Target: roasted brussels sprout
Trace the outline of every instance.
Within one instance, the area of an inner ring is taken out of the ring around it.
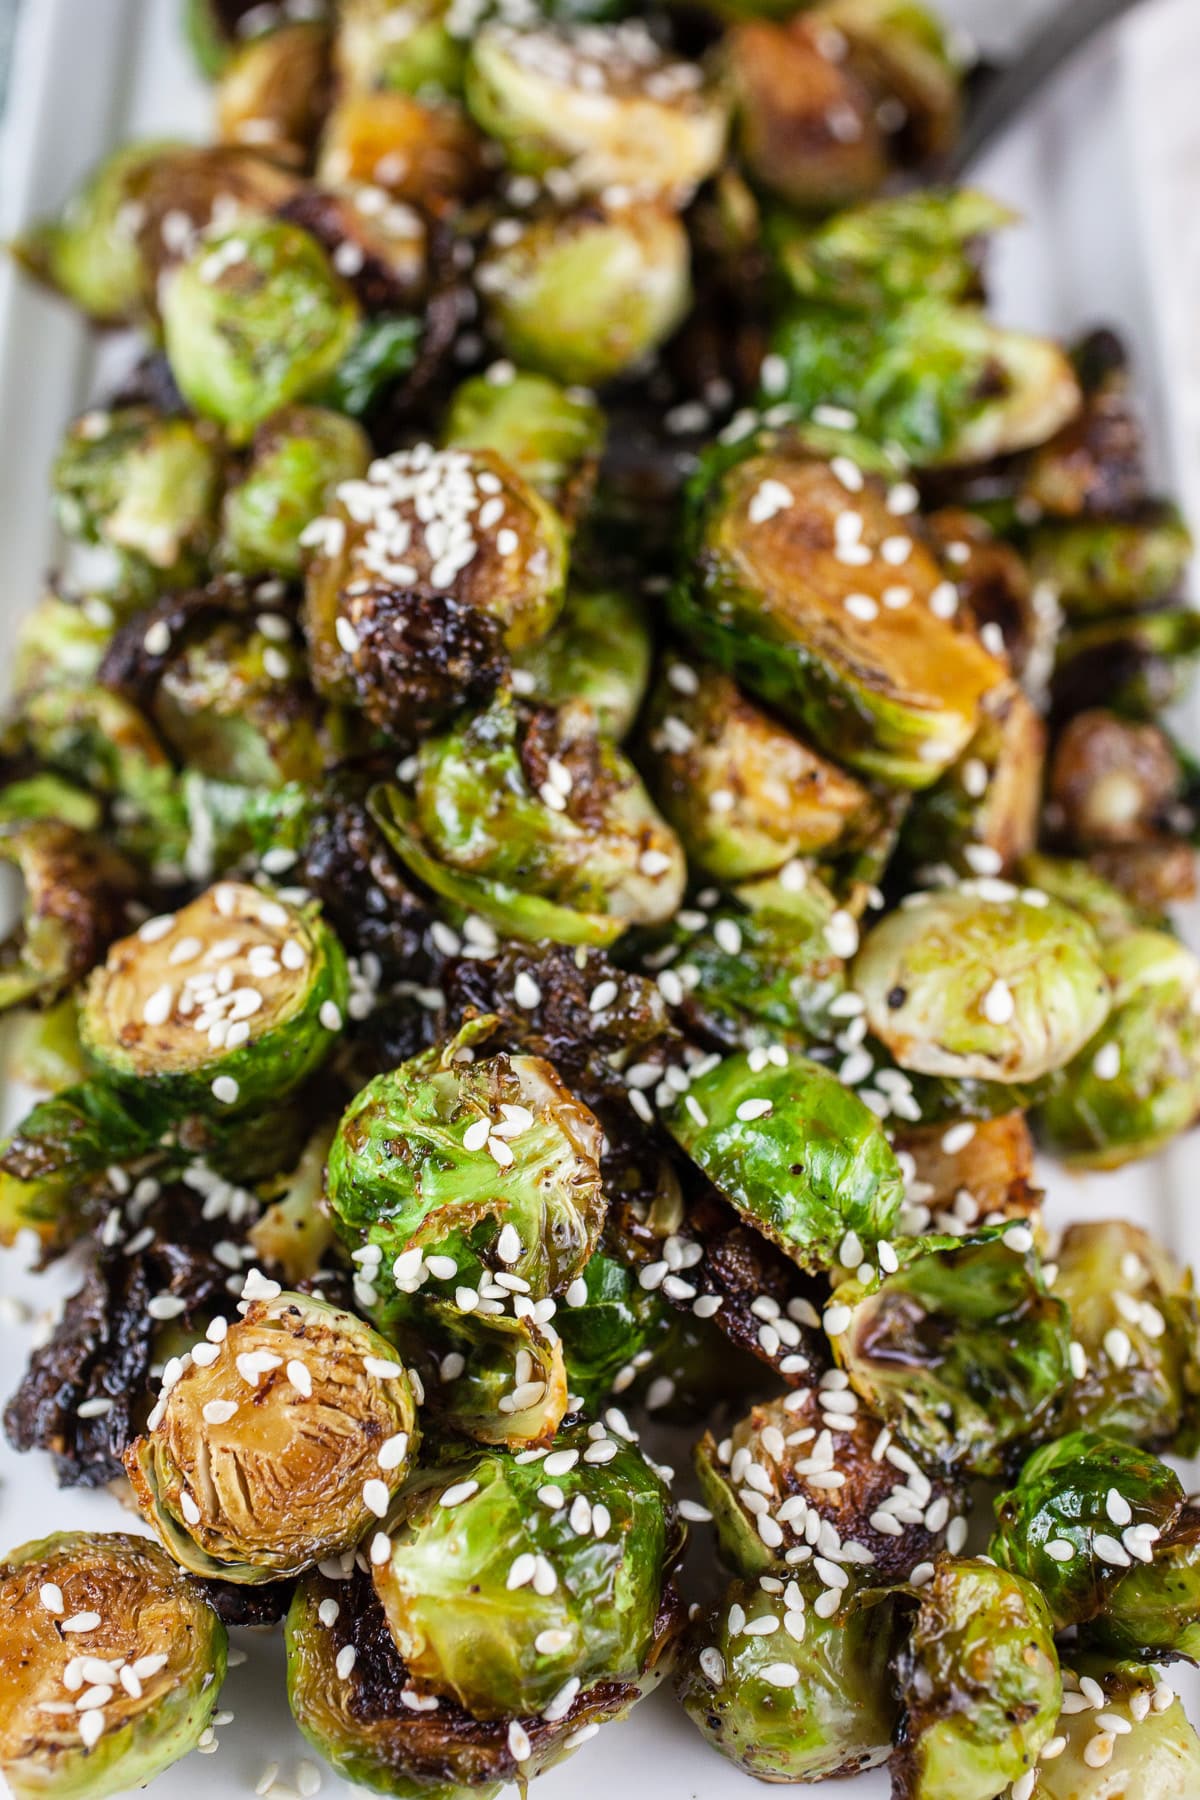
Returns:
[[[295,577],[302,573],[301,536],[310,523],[334,504],[335,490],[343,482],[365,476],[371,455],[369,439],[355,421],[323,408],[294,406],[273,415],[255,433],[243,471],[224,494],[218,557],[224,566],[248,575],[263,573]]]
[[[683,850],[650,803],[633,768],[611,742],[596,732],[594,716],[586,703],[525,711],[502,700],[442,737],[422,742],[414,795],[394,786],[376,791],[372,805],[379,825],[411,874],[455,905],[477,912],[507,936],[604,946],[632,924],[656,924],[674,913],[682,897],[685,873]]]
[[[442,443],[449,448],[494,452],[568,519],[574,517],[588,497],[605,438],[606,422],[602,409],[584,394],[566,389],[542,375],[517,371],[502,380],[490,374],[470,378],[455,390],[443,426]]]
[[[980,1475],[1000,1473],[1008,1446],[1043,1431],[1055,1400],[1069,1378],[1069,1321],[1065,1304],[1048,1291],[1026,1225],[1012,1225],[999,1232],[979,1232],[960,1240],[913,1240],[898,1271],[871,1282],[848,1281],[835,1290],[832,1342],[836,1356],[861,1400],[914,1448],[941,1466]]]
[[[348,997],[348,978],[342,950],[314,907],[294,908],[249,885],[223,881],[172,915],[157,916],[114,945],[87,985],[81,1013],[81,1037],[90,1061],[111,1083],[209,1113],[245,1113],[289,1093],[327,1057],[340,1031]]]
[[[52,1006],[97,963],[127,923],[126,904],[135,891],[134,871],[116,851],[67,824],[49,818],[0,826],[0,860],[17,869],[23,888],[23,920],[0,944],[0,1011],[22,1003]]]
[[[688,566],[670,596],[672,617],[683,635],[840,761],[905,787],[928,786],[966,747],[976,727],[981,699],[1004,681],[1004,670],[974,637],[953,627],[943,601],[954,600],[929,549],[888,508],[886,484],[874,472],[878,455],[855,442],[844,466],[834,450],[829,459],[800,438],[769,434],[713,456],[693,484],[685,548]],[[838,470],[854,484],[843,487]]]
[[[561,706],[572,700],[588,704],[601,734],[620,742],[629,732],[639,711],[649,681],[653,650],[650,620],[641,601],[621,588],[569,589],[559,621],[547,637],[519,652],[514,659],[513,688],[542,706]]]
[[[105,545],[115,553],[118,567],[113,583],[117,595],[146,599],[167,588],[186,586],[201,575],[215,537],[222,464],[209,428],[186,419],[164,418],[141,406],[84,414],[71,424],[56,460],[53,475],[56,510],[64,534],[82,542]]]
[[[1012,874],[1021,860],[1032,851],[1037,841],[1046,733],[1042,719],[1022,690],[1014,689],[984,706],[981,725],[962,758],[932,787],[918,795],[902,826],[903,852],[922,874]]]
[[[392,1554],[373,1576],[399,1653],[419,1690],[448,1696],[481,1720],[542,1712],[569,1682],[573,1693],[597,1680],[636,1680],[651,1648],[667,1567],[677,1547],[672,1509],[661,1482],[634,1446],[617,1437],[578,1428],[559,1437],[550,1452],[522,1462],[498,1450],[453,1455],[412,1477],[386,1521]]]
[[[688,238],[678,216],[660,203],[596,201],[568,212],[512,221],[512,230],[496,235],[480,261],[476,277],[490,323],[503,350],[519,364],[567,383],[601,384],[620,375],[658,347],[682,320],[690,298]]]
[[[15,1800],[92,1800],[141,1786],[197,1746],[215,1708],[226,1664],[226,1631],[201,1594],[151,1541],[123,1533],[64,1532],[20,1546],[0,1563],[0,1663],[6,1695],[0,1731],[0,1766]]]
[[[976,298],[980,284],[979,255],[982,242],[993,232],[1014,222],[1014,213],[990,196],[974,189],[917,192],[853,208],[813,225],[782,213],[769,220],[772,250],[789,287],[800,297],[857,310],[901,303],[932,295],[949,301]]]
[[[873,810],[870,796],[857,781],[819,755],[741,694],[731,678],[714,669],[697,669],[674,657],[666,659],[646,715],[646,739],[651,765],[651,788],[667,819],[678,833],[693,867],[724,882],[775,873],[792,857],[832,851],[869,821]]]
[[[418,205],[434,216],[452,212],[480,186],[483,163],[481,139],[458,104],[433,95],[419,98],[405,93],[377,91],[342,94],[328,117],[321,142],[317,166],[318,181],[335,189],[350,183],[379,187],[395,198]]]
[[[248,442],[257,427],[280,407],[308,396],[331,376],[354,338],[359,312],[352,294],[313,237],[286,221],[247,218],[228,228],[209,231],[191,256],[168,274],[161,287],[161,305],[165,344],[173,375],[189,404],[200,414],[220,422],[234,442]]]
[[[1094,1656],[1074,1656],[1074,1669],[1063,1668],[1063,1705],[1050,1757],[1044,1751],[1038,1766],[1035,1792],[1045,1800],[1184,1800],[1200,1782],[1200,1743],[1175,1693],[1156,1670],[1128,1662],[1114,1664]]]
[[[326,1161],[333,1136],[333,1125],[322,1125],[312,1134],[292,1172],[273,1185],[275,1196],[247,1232],[247,1240],[262,1263],[279,1270],[289,1285],[294,1287],[314,1278],[334,1240],[334,1229],[327,1210],[323,1205]]]
[[[1046,823],[1053,840],[1084,852],[1098,846],[1116,846],[1153,841],[1189,814],[1184,799],[1185,775],[1178,753],[1161,726],[1129,721],[1101,708],[1075,714],[1057,737],[1047,776]]]
[[[760,1069],[752,1052],[730,1055],[692,1081],[666,1123],[679,1144],[745,1218],[806,1270],[835,1268],[849,1238],[867,1259],[891,1230],[903,1199],[903,1178],[877,1119],[862,1100],[821,1065],[793,1055]]]
[[[684,1708],[707,1740],[741,1770],[764,1781],[798,1783],[849,1775],[882,1763],[889,1755],[897,1711],[889,1676],[889,1660],[900,1629],[892,1600],[887,1597],[855,1602],[831,1617],[814,1607],[797,1579],[768,1577],[760,1583],[734,1582],[712,1614],[696,1624],[676,1683]]]
[[[646,195],[659,194],[680,205],[718,167],[724,146],[726,121],[723,94],[698,65],[668,56],[641,20],[631,19],[611,27],[562,25],[521,30],[497,21],[485,25],[472,40],[465,73],[466,102],[480,127],[500,142],[512,167],[538,176],[554,168],[567,168],[582,191],[600,194],[615,185]]]
[[[922,1589],[911,1634],[897,1655],[897,1676],[904,1710],[893,1771],[895,1792],[905,1800],[991,1800],[1038,1766],[1038,1754],[1053,1735],[1062,1701],[1062,1683],[1048,1608],[1033,1584],[980,1558],[939,1561]]]
[[[1193,553],[1192,537],[1177,509],[1168,503],[1144,502],[1131,517],[1047,523],[1031,532],[1027,547],[1033,576],[1051,585],[1066,619],[1077,623],[1122,613],[1151,610],[1176,595]]]
[[[993,1223],[1006,1218],[1018,1222],[1035,1216],[1042,1195],[1034,1180],[1034,1144],[1023,1112],[1015,1111],[984,1119],[901,1127],[891,1138],[907,1180],[904,1222],[907,1231],[932,1229],[962,1235],[977,1223]]]
[[[177,1562],[195,1574],[254,1584],[296,1575],[321,1560],[354,1548],[375,1520],[383,1518],[404,1481],[417,1445],[416,1409],[411,1383],[388,1343],[357,1317],[305,1294],[278,1292],[248,1301],[244,1316],[213,1333],[165,1372],[163,1392],[143,1435],[126,1452],[126,1466],[141,1511]],[[248,1288],[279,1289],[252,1273]]]
[[[1070,628],[1059,638],[1050,693],[1054,718],[1063,720],[1088,707],[1105,706],[1132,719],[1152,719],[1186,695],[1200,651],[1200,612],[1174,607],[1149,613],[1115,616]]]
[[[17,631],[12,664],[12,690],[19,697],[52,685],[82,686],[93,682],[113,632],[116,616],[111,596],[93,594],[79,599],[50,589],[23,618]]]
[[[343,1115],[328,1158],[328,1199],[343,1240],[378,1268],[372,1282],[404,1294],[427,1284],[466,1311],[476,1309],[483,1291],[488,1311],[500,1311],[503,1298],[532,1296],[517,1313],[562,1290],[581,1273],[598,1240],[606,1209],[599,1174],[600,1130],[592,1113],[567,1090],[550,1064],[540,1057],[502,1054],[474,1059],[469,1054],[495,1022],[486,1018],[465,1027],[457,1037],[367,1084]]]
[[[250,146],[290,167],[302,167],[307,161],[319,132],[327,102],[329,35],[324,22],[299,19],[241,43],[221,71],[217,99],[217,135],[222,142]]]
[[[1071,1318],[1073,1383],[1062,1396],[1057,1413],[1063,1432],[1083,1426],[1138,1445],[1190,1449],[1195,1436],[1200,1322],[1189,1272],[1181,1271],[1168,1251],[1138,1226],[1124,1221],[1104,1220],[1070,1225],[1054,1249],[1052,1291],[1067,1304]]]
[[[464,45],[449,29],[446,0],[341,0],[335,48],[338,75],[347,88],[355,89],[379,88],[404,92],[458,92],[462,80]]]
[[[903,1067],[925,1074],[1016,1083],[1033,1081],[1066,1064],[1103,1027],[1113,1000],[1096,933],[1085,918],[1037,891],[984,881],[914,896],[870,930],[853,963],[853,979],[864,1000],[870,1027]]]

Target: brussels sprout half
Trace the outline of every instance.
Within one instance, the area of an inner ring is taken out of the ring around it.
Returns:
[[[380,88],[405,92],[457,92],[461,86],[465,50],[462,41],[451,33],[447,22],[448,0],[341,0],[334,48],[338,74],[347,87],[359,89]]]
[[[413,1386],[388,1343],[356,1316],[309,1296],[277,1291],[271,1298],[250,1299],[242,1318],[219,1328],[168,1369],[145,1434],[126,1451],[126,1468],[141,1511],[177,1562],[193,1573],[255,1585],[298,1574],[319,1561],[356,1546],[374,1521],[382,1518],[405,1479],[418,1442]]]
[[[217,97],[217,135],[222,142],[253,147],[288,167],[304,167],[318,135],[328,100],[329,30],[322,21],[300,19],[240,43],[220,73]]]
[[[81,1038],[92,1065],[116,1085],[210,1112],[247,1112],[292,1090],[325,1059],[340,1033],[348,996],[348,978],[342,949],[312,906],[296,908],[246,884],[223,881],[174,914],[157,917],[114,945],[87,985],[81,1015]]]
[[[756,1584],[734,1582],[710,1617],[695,1624],[676,1685],[685,1711],[709,1742],[740,1769],[767,1782],[801,1783],[854,1774],[886,1761],[898,1710],[892,1692],[889,1661],[900,1631],[891,1598],[858,1601],[831,1618],[815,1610],[796,1578],[767,1577]]]
[[[135,872],[115,850],[69,825],[50,818],[0,825],[0,861],[17,869],[23,890],[23,916],[19,925],[0,942],[0,1011],[22,1003],[51,1006],[96,965],[111,942],[127,924],[127,902],[135,892]]]
[[[864,999],[870,1027],[903,1067],[925,1074],[1015,1083],[1033,1081],[1068,1063],[1105,1022],[1113,1000],[1096,933],[1086,919],[1038,891],[984,881],[913,896],[870,931],[853,963],[853,981]]]
[[[903,821],[901,851],[917,867],[923,879],[944,878],[947,870],[964,877],[985,872],[1010,876],[1021,859],[1033,851],[1038,833],[1046,739],[1046,727],[1032,703],[1019,688],[984,706],[979,730],[959,761],[932,787],[919,794]]]
[[[905,1800],[991,1800],[1038,1765],[1038,1754],[1054,1733],[1062,1699],[1062,1684],[1049,1613],[1034,1584],[980,1559],[940,1560],[919,1594],[920,1602],[910,1636],[898,1652],[897,1675],[904,1711],[893,1770],[894,1792]]]
[[[746,1220],[787,1253],[802,1269],[819,1270],[836,1267],[848,1238],[859,1246],[861,1262],[892,1229],[903,1200],[903,1178],[877,1119],[860,1098],[823,1067],[794,1054],[761,1070],[751,1052],[728,1056],[691,1083],[666,1120],[674,1138]]]
[[[1099,1657],[1074,1655],[1072,1668],[1063,1668],[1064,1706],[1055,1735],[1061,1746],[1052,1757],[1040,1759],[1035,1792],[1044,1800],[1185,1800],[1200,1787],[1200,1743],[1177,1696],[1156,1670],[1130,1662],[1112,1663]]]
[[[330,377],[354,338],[359,312],[352,294],[313,236],[286,221],[245,218],[232,227],[208,232],[194,253],[170,273],[162,285],[161,304],[165,346],[175,380],[192,408],[224,426],[232,441],[242,443],[279,407],[304,398]]]
[[[1145,502],[1128,518],[1046,522],[1029,535],[1027,550],[1034,579],[1050,583],[1066,619],[1076,623],[1128,612],[1137,613],[1153,609],[1177,594],[1194,550],[1191,535],[1177,508],[1167,503]]]
[[[5,1691],[0,1729],[0,1768],[15,1800],[91,1800],[141,1787],[196,1746],[212,1717],[225,1671],[227,1633],[201,1594],[151,1540],[127,1534],[69,1532],[25,1544],[0,1562],[0,1673]]]
[[[496,1450],[454,1455],[412,1477],[388,1518],[391,1557],[374,1571],[374,1581],[399,1653],[419,1689],[451,1697],[480,1720],[519,1716],[548,1709],[569,1682],[570,1694],[598,1679],[636,1680],[651,1649],[666,1573],[679,1545],[670,1504],[661,1482],[634,1446],[618,1438],[579,1427],[557,1438],[551,1452],[518,1459]]]
[[[308,525],[332,505],[340,483],[365,476],[371,457],[370,441],[356,422],[325,408],[293,405],[271,416],[257,429],[239,478],[225,491],[217,556],[223,566],[247,575],[268,574],[300,576],[303,564],[301,538]]]
[[[1047,1290],[1027,1226],[1019,1225],[955,1239],[911,1240],[900,1269],[870,1286],[854,1279],[835,1289],[833,1309],[824,1316],[835,1354],[860,1399],[919,1452],[941,1467],[981,1475],[1000,1474],[1008,1445],[1043,1434],[1056,1399],[1069,1379],[1069,1321],[1065,1304]]]
[[[482,141],[460,105],[434,94],[421,97],[377,90],[342,93],[326,120],[317,162],[317,179],[322,185],[338,189],[348,184],[377,186],[395,198],[418,205],[434,217],[452,212],[480,186],[484,162]]]
[[[641,20],[631,19],[609,27],[560,25],[521,30],[496,20],[485,25],[472,39],[465,74],[466,101],[478,125],[501,144],[511,166],[535,174],[566,167],[582,191],[600,194],[616,185],[641,194],[660,194],[679,206],[719,166],[725,142],[726,112],[723,94],[699,65],[676,59],[662,49]]]
[[[653,653],[653,637],[647,609],[637,597],[619,588],[569,588],[559,621],[546,638],[516,654],[511,677],[513,689],[542,706],[561,706],[574,699],[590,706],[600,732],[618,743],[628,734],[638,714],[650,676]]]
[[[342,1239],[379,1266],[372,1282],[405,1294],[427,1284],[466,1311],[498,1312],[509,1298],[518,1316],[580,1275],[598,1240],[606,1209],[599,1172],[600,1128],[592,1113],[567,1090],[551,1065],[540,1057],[502,1054],[478,1058],[471,1049],[496,1023],[487,1017],[465,1026],[456,1038],[371,1081],[343,1113],[328,1159],[328,1197]]]
[[[566,388],[544,376],[518,370],[505,380],[490,373],[465,380],[453,393],[441,433],[445,447],[474,451],[491,450],[513,469],[565,517],[571,520],[587,501],[604,443],[607,423],[602,409],[585,394]]]
[[[843,486],[833,462],[798,439],[769,434],[715,455],[692,487],[685,570],[670,599],[671,616],[683,635],[842,763],[906,787],[926,787],[965,749],[976,727],[980,702],[1006,679],[1003,668],[973,636],[955,628],[941,602],[954,599],[930,550],[889,507],[886,484],[854,461],[853,492]]]

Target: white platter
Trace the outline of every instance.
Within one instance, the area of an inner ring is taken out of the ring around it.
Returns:
[[[992,267],[996,311],[1008,322],[1069,334],[1095,322],[1115,324],[1133,344],[1158,475],[1200,524],[1200,34],[1197,0],[1153,0],[1104,41],[1088,50],[978,173],[978,180],[1024,212],[1028,223],[998,246]],[[202,137],[208,130],[209,98],[186,61],[178,33],[179,0],[24,0],[7,122],[0,143],[0,237],[60,202],[90,162],[123,137],[161,132]],[[0,288],[0,676],[18,617],[31,605],[56,550],[46,502],[48,468],[62,423],[87,401],[124,349],[95,343],[66,309],[50,302],[2,267]],[[747,1800],[757,1789],[708,1750],[669,1697],[661,1693],[537,1785],[538,1800],[608,1800],[615,1792],[664,1800]],[[280,1783],[295,1790],[297,1764],[311,1757],[287,1714],[279,1640],[237,1634],[250,1659],[231,1673],[221,1702],[235,1713],[212,1757],[192,1755],[153,1784],[154,1800],[214,1800],[251,1794],[269,1762],[280,1763]],[[1156,1164],[1113,1176],[1068,1177],[1046,1170],[1051,1221],[1119,1214],[1141,1221],[1200,1264],[1200,1142],[1193,1138]],[[109,1495],[58,1490],[42,1456],[18,1457],[0,1444],[0,1550],[57,1528],[129,1528],[129,1518]],[[1003,41],[1047,0],[960,0],[943,8],[991,40]],[[34,1280],[9,1256],[0,1257],[0,1292],[39,1311],[75,1283],[69,1266]],[[7,1398],[23,1367],[31,1326],[0,1322],[0,1387]],[[890,1783],[882,1771],[837,1788],[849,1800],[884,1800]],[[355,1792],[322,1765],[322,1796]],[[1200,708],[1193,707],[1182,730],[1200,748]],[[711,1544],[700,1533],[690,1555],[701,1565],[711,1562]],[[1184,1680],[1193,1717],[1200,1722],[1200,1682]],[[1200,945],[1200,915],[1185,923],[1192,942]]]

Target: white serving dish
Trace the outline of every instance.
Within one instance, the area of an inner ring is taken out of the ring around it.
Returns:
[[[1081,57],[976,174],[977,179],[1024,212],[1027,223],[998,245],[992,266],[995,310],[1007,322],[1069,334],[1097,321],[1116,324],[1133,344],[1158,475],[1200,525],[1200,11],[1193,0],[1154,0]],[[92,160],[126,136],[154,133],[205,136],[210,97],[187,63],[179,31],[179,0],[24,0],[7,120],[0,142],[0,237],[60,202]],[[0,671],[17,619],[33,602],[56,549],[47,504],[47,472],[62,424],[129,355],[121,343],[95,343],[69,311],[47,299],[0,266],[0,414],[4,463],[0,489]],[[660,1694],[537,1785],[538,1800],[606,1800],[615,1792],[658,1800],[749,1800],[755,1788],[705,1747],[668,1694]],[[250,1660],[232,1672],[221,1700],[235,1715],[213,1756],[192,1755],[153,1784],[155,1800],[215,1800],[252,1792],[269,1762],[279,1762],[281,1786],[295,1789],[297,1763],[311,1757],[287,1713],[280,1642],[239,1634]],[[1200,1265],[1200,1211],[1189,1197],[1200,1184],[1200,1141],[1192,1138],[1155,1163],[1114,1176],[1071,1177],[1047,1170],[1051,1221],[1115,1214],[1136,1218]],[[0,1443],[0,1549],[59,1528],[130,1528],[129,1517],[109,1495],[56,1489],[47,1458],[17,1456]],[[945,0],[944,9],[991,43],[1008,41],[1047,0]],[[76,1282],[70,1265],[35,1279],[0,1255],[0,1292],[39,1311]],[[30,1327],[0,1320],[0,1385],[6,1398],[23,1368]],[[837,1789],[855,1800],[884,1800],[891,1784],[882,1770]],[[322,1796],[355,1792],[322,1765]],[[1200,1685],[1190,1674],[1180,1682],[1200,1723]],[[1200,749],[1200,707],[1193,706],[1182,731]],[[692,1558],[710,1564],[712,1546],[698,1533]],[[1191,940],[1200,945],[1200,915],[1189,922]]]

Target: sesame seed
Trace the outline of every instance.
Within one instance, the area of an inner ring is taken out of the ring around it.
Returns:
[[[823,1315],[822,1324],[827,1337],[835,1337],[844,1333],[851,1323],[852,1315],[851,1310],[848,1306],[839,1303],[828,1307]]]
[[[453,1485],[445,1490],[440,1497],[440,1504],[444,1507],[454,1507],[473,1496],[478,1490],[479,1483],[471,1478]]]
[[[1114,1486],[1109,1488],[1106,1498],[1105,1507],[1106,1513],[1111,1522],[1122,1528],[1132,1521],[1132,1510],[1127,1500]]]
[[[228,1422],[238,1410],[238,1403],[230,1400],[212,1400],[204,1404],[202,1408],[202,1416],[208,1424],[220,1425]]]
[[[515,979],[513,996],[516,1004],[526,1010],[535,1009],[540,1003],[542,998],[541,989],[533,978],[526,971],[520,971]]]
[[[215,1099],[222,1104],[233,1104],[238,1098],[240,1090],[237,1080],[227,1075],[221,1075],[212,1080],[211,1091]]]
[[[95,1629],[101,1622],[101,1615],[94,1611],[82,1611],[63,1621],[59,1629],[64,1633],[85,1633]]]
[[[1047,1555],[1057,1563],[1064,1563],[1072,1560],[1075,1554],[1075,1546],[1068,1540],[1060,1538],[1048,1540],[1045,1547]]]
[[[64,1610],[64,1603],[61,1588],[55,1583],[45,1583],[39,1589],[39,1598],[45,1610],[60,1616]]]
[[[589,996],[589,1012],[596,1013],[602,1011],[611,1005],[618,995],[618,987],[616,982],[610,978],[598,983]]]
[[[356,1660],[356,1651],[353,1645],[347,1644],[340,1649],[335,1660],[335,1670],[338,1677],[343,1680],[348,1679],[354,1667]]]
[[[701,1650],[698,1659],[700,1670],[711,1686],[718,1688],[723,1685],[725,1678],[725,1662],[719,1650],[714,1646],[708,1646]]]
[[[784,1688],[794,1687],[799,1680],[799,1671],[794,1665],[784,1662],[777,1662],[765,1666],[760,1672],[762,1680],[775,1687]]]
[[[1118,1042],[1112,1041],[1105,1044],[1096,1052],[1092,1062],[1092,1069],[1097,1079],[1105,1081],[1115,1079],[1121,1069],[1121,1050]]]
[[[1015,1013],[1015,1003],[1011,990],[1004,980],[997,978],[988,989],[982,1001],[982,1011],[990,1023],[1001,1025],[1010,1022]]]
[[[1127,1367],[1132,1357],[1133,1346],[1128,1334],[1121,1327],[1113,1327],[1104,1335],[1103,1348],[1110,1361],[1117,1370],[1122,1371]]]
[[[311,1373],[305,1364],[296,1358],[286,1363],[286,1375],[294,1390],[304,1398],[311,1398],[313,1389]]]
[[[327,1597],[320,1602],[318,1609],[318,1617],[321,1624],[327,1627],[334,1625],[340,1612],[340,1603],[331,1597]]]
[[[507,1743],[509,1751],[515,1761],[519,1764],[528,1760],[532,1754],[532,1746],[527,1732],[518,1719],[514,1719],[509,1722],[507,1733]]]
[[[324,1001],[319,1010],[319,1022],[327,1030],[334,1032],[340,1031],[342,1027],[342,1015],[336,1003],[331,1000]]]
[[[1124,1545],[1109,1533],[1097,1533],[1093,1539],[1093,1550],[1104,1561],[1120,1567],[1130,1567],[1131,1559]]]

